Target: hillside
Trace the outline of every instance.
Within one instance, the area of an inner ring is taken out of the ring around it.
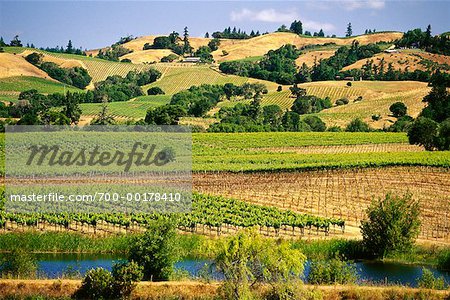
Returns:
[[[397,71],[399,69],[403,71],[408,70],[408,71],[421,70],[431,70],[438,66],[443,70],[450,71],[450,57],[448,56],[430,53],[419,50],[407,49],[409,50],[400,50],[396,53],[380,53],[369,59],[362,59],[342,69],[344,70],[359,69],[369,60],[373,60],[375,65],[379,65],[384,58],[385,68],[386,70],[390,62],[393,66]]]
[[[339,45],[350,45],[355,39],[362,44],[373,43],[383,41],[389,42],[402,37],[403,33],[397,32],[384,32],[347,38],[333,38],[301,36],[293,33],[279,32],[275,32],[248,39],[221,39],[221,43],[218,50],[213,52],[214,59],[218,62],[241,59],[257,56],[262,56],[270,50],[276,49],[286,44],[291,44],[295,45],[299,48],[306,45],[332,43]],[[149,52],[144,51],[143,48],[146,43],[152,44],[154,39],[157,35],[139,37],[129,42],[123,44],[123,46],[133,51],[130,59],[134,62],[153,62],[155,58],[167,55],[167,49],[156,49]],[[196,37],[189,37],[190,45],[195,49],[207,45],[211,39]],[[94,56],[98,53],[99,49],[87,51],[88,56],[90,53]],[[229,55],[223,56],[222,50],[228,51]]]
[[[212,54],[217,62],[240,59],[253,56],[262,56],[270,50],[276,49],[286,44],[293,44],[299,48],[306,45],[333,43],[337,45],[350,45],[355,39],[362,44],[375,43],[381,41],[391,41],[400,38],[403,34],[399,32],[377,33],[378,34],[365,35],[349,38],[327,38],[300,36],[292,33],[280,32],[276,32],[245,40],[222,40],[219,49]],[[221,55],[223,50],[227,51],[229,54],[225,56]]]
[[[0,78],[12,77],[17,76],[30,76],[49,79],[49,76],[43,71],[29,63],[21,56],[8,53],[0,53]]]
[[[299,56],[296,60],[297,67],[298,66],[302,66],[303,62],[304,63],[309,67],[313,67],[315,61],[319,62],[322,59],[326,59],[334,55],[335,51],[336,50],[321,50],[317,51],[311,51],[303,54]]]

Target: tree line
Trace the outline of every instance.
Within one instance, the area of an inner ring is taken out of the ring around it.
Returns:
[[[24,58],[30,63],[36,66],[41,69],[45,72],[52,78],[61,82],[67,84],[83,89],[88,86],[92,79],[87,70],[81,67],[62,68],[53,62],[43,62],[43,54],[34,52],[28,55]]]

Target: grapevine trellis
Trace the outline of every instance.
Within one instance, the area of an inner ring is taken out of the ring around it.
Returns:
[[[143,231],[150,221],[159,218],[172,218],[177,221],[179,230],[187,232],[212,235],[232,234],[243,228],[257,228],[261,234],[269,236],[285,236],[297,237],[306,235],[325,236],[332,234],[343,234],[345,222],[337,218],[327,218],[298,213],[288,210],[281,210],[275,207],[255,205],[237,200],[214,196],[194,194],[192,213],[180,214],[122,214],[100,213],[76,213],[72,214],[54,213],[21,214],[0,212],[0,228],[6,230],[27,230],[31,228],[49,231],[54,230],[58,231],[67,230],[95,233],[111,233],[135,231]]]
[[[443,168],[421,167],[387,167],[385,168],[374,168],[308,171],[298,172],[262,172],[244,173],[200,172],[195,175],[194,187],[196,191],[236,198],[257,204],[277,207],[303,213],[330,218],[339,218],[346,221],[346,226],[357,228],[365,217],[365,211],[370,204],[373,198],[384,198],[387,193],[403,194],[409,192],[413,194],[413,198],[420,201],[422,226],[419,238],[446,241],[450,240],[450,169]]]

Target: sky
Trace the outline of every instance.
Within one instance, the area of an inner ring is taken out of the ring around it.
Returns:
[[[110,45],[123,36],[161,35],[170,33],[174,30],[181,33],[184,27],[188,27],[191,36],[204,36],[205,32],[221,31],[228,26],[240,28],[247,31],[273,32],[282,24],[288,25],[294,20],[302,20],[304,30],[318,31],[322,28],[326,35],[344,36],[347,24],[351,21],[354,34],[362,34],[366,29],[406,31],[415,28],[424,28],[430,23],[434,34],[450,31],[450,1],[415,1],[397,0],[393,1],[375,0],[370,1],[350,0],[306,1],[69,1],[8,1],[0,0],[0,34],[8,43],[17,33],[24,44],[31,43],[38,47],[65,46],[70,38],[76,48],[93,49]]]

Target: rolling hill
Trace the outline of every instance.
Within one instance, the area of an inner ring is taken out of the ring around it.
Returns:
[[[415,49],[409,49],[407,50],[400,50],[396,53],[379,53],[369,59],[363,59],[343,68],[343,70],[360,69],[368,60],[372,60],[375,65],[379,65],[383,59],[385,61],[385,70],[390,62],[394,68],[394,69],[403,71],[408,70],[408,71],[421,70],[432,70],[439,66],[441,70],[450,71],[450,57],[448,56],[430,53]]]

